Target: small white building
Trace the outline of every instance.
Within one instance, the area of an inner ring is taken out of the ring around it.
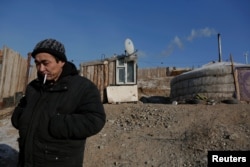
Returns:
[[[101,95],[102,101],[104,103],[108,102],[109,103],[132,102],[138,101],[137,77],[137,56],[135,53],[128,56],[127,55],[115,56],[101,60],[86,62],[80,64],[80,75],[85,77],[89,79],[94,83],[95,83],[99,90]]]

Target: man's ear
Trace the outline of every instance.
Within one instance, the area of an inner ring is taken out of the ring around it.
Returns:
[[[62,69],[63,65],[64,67],[65,62],[64,62],[60,60],[59,61],[58,63]]]

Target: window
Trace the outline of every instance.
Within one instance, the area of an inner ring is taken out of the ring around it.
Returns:
[[[116,62],[116,84],[120,85],[125,84],[136,84],[136,61],[132,60],[133,61],[126,61],[125,57],[121,58],[119,58]]]

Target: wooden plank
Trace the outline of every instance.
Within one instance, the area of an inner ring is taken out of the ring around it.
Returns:
[[[97,70],[96,72],[97,86],[101,92],[101,90],[100,87],[101,89],[101,74],[100,76],[101,72],[101,65],[97,65],[99,66],[96,66]]]
[[[0,79],[0,102],[3,102],[3,95],[4,83],[5,79],[6,67],[7,63],[6,62],[7,48],[5,47],[3,47],[3,51],[2,62],[1,72]]]
[[[104,87],[104,65],[100,65],[100,70],[99,74],[100,80],[100,91],[103,91]]]
[[[88,67],[86,66],[87,67],[83,67],[83,74],[82,75],[87,78],[88,78]]]
[[[25,62],[26,66],[26,70],[25,75],[24,85],[26,86],[29,82],[30,71],[31,63],[31,57],[32,59],[31,53],[28,53],[26,63]],[[24,88],[23,90],[25,90]]]
[[[87,78],[94,82],[94,66],[88,66],[87,69]]]
[[[115,77],[116,75],[115,62],[110,62],[109,65],[109,71],[108,69],[109,73],[108,76],[109,74],[109,85],[115,85],[116,83]]]
[[[93,80],[94,83],[97,84],[97,67],[96,66],[92,66],[94,67]]]
[[[26,81],[27,65],[27,60],[23,58],[21,58],[20,61],[20,69],[21,73],[19,75],[19,81],[20,85],[18,89],[18,92],[23,92],[24,94],[26,87]]]
[[[234,73],[235,77],[235,78],[237,82],[234,83],[236,83],[235,87],[236,85],[236,99],[239,100],[240,100],[240,91],[239,84],[239,80],[238,76],[239,70],[236,69],[234,72],[235,74]]]
[[[12,72],[13,64],[14,66],[13,62],[13,58],[12,54],[14,54],[10,52],[13,52],[8,48],[7,47],[7,52],[6,52],[7,54],[5,58],[6,59],[5,63],[6,63],[5,69],[6,67],[5,75],[4,73],[5,77],[3,87],[3,97],[9,97],[10,95],[11,82],[12,76],[11,77]]]
[[[36,78],[37,78],[37,70],[35,65],[31,65],[30,69],[31,73],[30,71],[29,82],[30,82]]]
[[[104,64],[104,87],[106,88],[108,86],[109,80],[109,74],[108,76],[109,72],[108,63]]]
[[[98,87],[101,97],[102,100],[103,98],[103,65],[99,65],[97,66],[98,70],[97,71],[98,75],[97,79],[98,79],[97,83]]]
[[[21,56],[18,56],[18,63],[16,65],[18,70],[16,74],[17,74],[16,77],[17,79],[15,87],[16,86],[15,90],[16,88],[16,92],[18,92],[20,85],[20,79],[21,67],[20,69],[21,65]]]
[[[18,56],[18,62],[16,66],[17,66],[16,76],[17,80],[16,82],[15,89],[16,92],[20,92],[20,87],[24,86],[23,85],[21,82],[21,75],[23,71],[21,67],[22,67],[22,60],[21,56]]]
[[[97,60],[95,61],[94,61],[83,63],[82,62],[80,66],[91,66],[100,65],[104,64],[104,61],[102,60]]]
[[[11,55],[13,58],[12,64],[13,64],[11,72],[11,80],[10,89],[10,93],[9,91],[10,96],[13,96],[17,90],[16,86],[17,88],[18,79],[19,75],[18,77],[18,71],[19,73],[20,69],[18,69],[20,62],[19,60],[18,62],[19,58],[19,54],[18,54],[14,52],[13,51]]]

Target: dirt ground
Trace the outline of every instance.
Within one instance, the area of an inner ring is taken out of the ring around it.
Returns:
[[[104,104],[107,116],[107,121],[105,126],[100,133],[92,137],[88,138],[85,152],[84,167],[164,167],[168,166],[175,167],[185,167],[189,166],[196,167],[202,167],[207,165],[207,153],[211,150],[250,150],[250,104],[224,104],[222,103],[213,105],[199,104],[184,104],[176,105],[168,104],[138,103],[129,103],[125,104]],[[17,131],[10,125],[10,116],[6,114],[0,118],[0,145],[5,144],[18,151],[16,140],[17,136]],[[6,110],[11,111],[12,107]]]
[[[122,104],[118,105],[105,105],[107,116],[107,122],[105,128],[97,135],[88,139],[85,158],[85,167],[104,166],[135,167],[142,166],[155,167],[178,166],[206,166],[207,162],[207,152],[211,150],[250,150],[250,108],[249,104],[228,104],[206,105],[201,104],[195,105],[177,105],[155,104]]]

